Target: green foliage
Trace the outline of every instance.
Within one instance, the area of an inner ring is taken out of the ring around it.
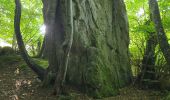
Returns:
[[[41,41],[43,40],[43,36],[41,34],[40,28],[43,24],[42,8],[42,4],[41,0],[21,0],[22,6],[22,11],[21,26],[21,30],[23,38],[23,39],[28,50],[29,52],[31,46],[37,46],[37,41]],[[14,13],[15,5],[14,0],[6,1],[8,0],[1,0],[0,7],[0,26],[0,39],[5,40],[3,41],[10,43],[8,44],[12,44],[13,41],[14,29],[13,25],[14,21]]]
[[[41,0],[21,0],[22,6],[22,12],[21,25],[21,29],[23,37],[25,44],[30,45],[35,45],[38,40],[38,39],[42,40],[42,35],[40,33],[40,29],[41,25],[43,25],[42,7],[42,5]]]
[[[132,63],[137,63],[134,61],[138,61],[138,65],[140,65],[141,62],[144,54],[146,43],[147,40],[150,32],[155,32],[154,26],[152,21],[151,23],[151,20],[149,10],[148,0],[125,0],[127,10],[128,14],[130,30],[130,50]],[[161,15],[163,24],[167,34],[167,37],[170,38],[170,18],[169,20],[170,12],[170,0],[160,0],[158,1]],[[162,53],[161,53],[159,48],[157,48],[156,53],[156,65],[161,67],[165,65],[166,62],[165,61],[163,57]],[[158,70],[160,70],[159,68],[158,66]],[[161,65],[162,64],[164,65]]]
[[[14,16],[13,18],[14,14],[13,16],[14,12],[14,0],[9,1],[3,0],[1,0],[0,7],[0,16],[1,14],[0,19],[0,27],[1,25],[0,30],[0,38],[1,38],[8,42],[11,42],[11,38],[12,38],[14,32],[13,29],[13,22]]]
[[[150,32],[155,32],[154,25],[152,21],[151,21],[149,9],[148,0],[125,0],[127,10],[129,21],[130,31],[129,29],[130,35],[130,45],[129,47],[130,51],[131,65],[132,71],[134,76],[136,76],[140,73],[141,69],[142,61],[144,54],[146,46],[146,43],[149,37]],[[170,8],[170,0],[159,0],[159,6],[164,27],[166,31],[168,39],[169,37],[170,39],[170,33],[169,29],[170,23],[169,24]],[[168,73],[170,72],[169,67],[166,66],[166,62],[162,53],[160,50],[159,45],[156,49],[155,53],[156,61],[156,68],[155,66],[157,77],[162,77],[163,74]]]
[[[162,99],[163,100],[170,100],[170,93]]]
[[[144,54],[146,43],[147,37],[148,39],[149,32],[153,32],[154,30],[153,25],[150,21],[149,12],[148,7],[147,0],[125,0],[127,10],[128,14],[130,30],[130,47],[129,45],[130,51],[130,55],[132,63],[133,64],[136,66],[140,64]],[[137,61],[139,62],[136,62]]]

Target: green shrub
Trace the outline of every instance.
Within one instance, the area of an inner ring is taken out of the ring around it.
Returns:
[[[160,85],[161,89],[166,90],[170,90],[170,75],[165,75],[163,76],[159,79],[160,83]]]
[[[170,100],[170,94],[169,92],[166,96],[161,99],[162,100]]]
[[[13,63],[21,61],[22,59],[20,56],[16,55],[2,55],[4,56],[0,56],[0,65],[2,66],[8,64],[13,64]]]
[[[0,55],[8,55],[15,54],[15,51],[10,47],[7,46],[2,48],[1,46],[0,49]]]

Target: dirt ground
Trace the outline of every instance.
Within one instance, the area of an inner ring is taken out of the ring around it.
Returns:
[[[141,90],[131,86],[127,87],[122,89],[120,89],[120,94],[118,96],[102,99],[105,100],[161,100],[163,94],[162,93],[158,91],[148,90]]]
[[[41,82],[38,80],[36,75],[28,68],[21,69],[20,65],[22,64],[18,62],[16,63],[9,64],[1,68],[1,65],[0,68],[0,100],[57,100],[56,97],[56,96],[51,95],[52,91],[52,89],[45,89],[41,87]],[[122,89],[120,89],[120,93],[118,96],[101,99],[99,100],[161,100],[161,94],[159,91],[145,90],[140,90],[132,86],[127,87]],[[93,100],[90,98],[81,94],[75,93],[71,93],[71,95],[74,95],[74,98],[64,97],[61,96],[61,100]]]

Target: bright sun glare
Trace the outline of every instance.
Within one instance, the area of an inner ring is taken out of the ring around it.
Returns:
[[[142,8],[140,8],[138,12],[135,14],[139,17],[142,16],[144,13],[144,9]]]
[[[42,35],[43,34],[44,35],[46,31],[46,26],[44,24],[40,27],[40,31]]]
[[[11,45],[1,39],[0,40],[0,46],[2,47],[7,46],[11,46]]]

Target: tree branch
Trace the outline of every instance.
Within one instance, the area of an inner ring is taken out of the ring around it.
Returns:
[[[40,80],[43,80],[44,78],[45,72],[45,68],[44,70],[41,66],[37,65],[33,60],[32,61],[28,54],[25,48],[25,47],[22,37],[20,29],[20,25],[21,13],[21,5],[20,0],[15,0],[15,6],[16,6],[15,10],[14,25],[15,32],[18,46],[20,51],[21,55],[28,66],[38,75]]]

